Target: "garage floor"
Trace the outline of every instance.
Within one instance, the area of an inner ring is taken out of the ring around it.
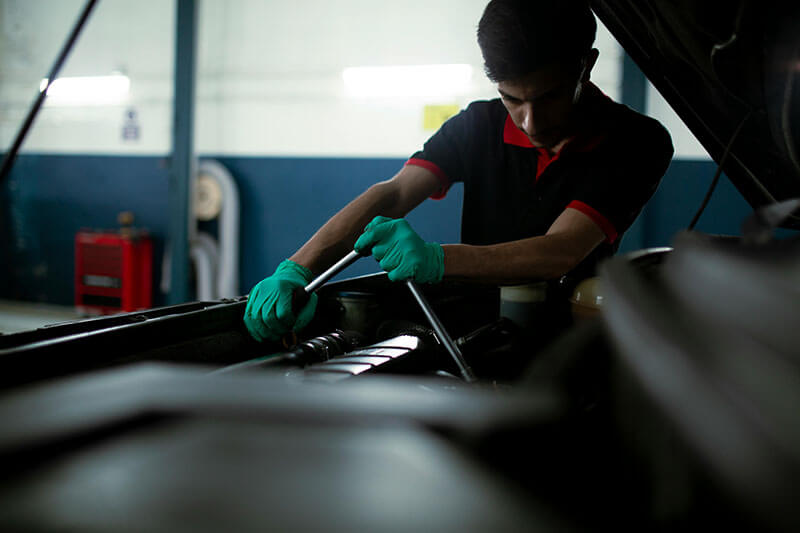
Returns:
[[[61,306],[46,304],[0,300],[0,333],[7,334],[38,328],[45,325],[69,321],[82,318],[72,306]]]

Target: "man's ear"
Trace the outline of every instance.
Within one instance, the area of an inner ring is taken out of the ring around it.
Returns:
[[[586,60],[586,64],[583,70],[580,81],[582,83],[586,83],[590,81],[590,76],[591,72],[595,65],[599,56],[599,51],[597,48],[593,48],[587,53]]]

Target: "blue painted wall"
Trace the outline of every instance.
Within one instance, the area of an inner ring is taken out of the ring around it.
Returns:
[[[127,209],[136,213],[137,225],[149,228],[156,241],[155,288],[160,282],[160,267],[168,221],[167,189],[168,169],[164,157],[141,157],[29,154],[20,156],[9,180],[0,185],[0,298],[70,304],[73,300],[73,238],[81,228],[115,228],[117,213]],[[370,184],[393,175],[403,164],[403,159],[220,157],[239,185],[242,209],[241,293],[245,293],[309,237],[328,218]],[[716,168],[711,161],[674,161],[655,195],[622,243],[621,250],[669,244],[674,234],[687,225],[701,201]],[[411,222],[427,240],[458,242],[461,188],[456,185],[444,201],[427,201],[410,215]],[[739,234],[740,223],[752,210],[724,176],[698,227],[702,232]],[[375,271],[378,267],[372,260],[363,260],[346,271],[346,277]],[[159,292],[154,295],[156,306],[165,303]]]
[[[700,205],[712,180],[717,168],[713,161],[688,160],[673,160],[657,191],[624,237],[620,247],[620,253],[647,247],[670,245],[675,234],[687,227]],[[739,235],[742,222],[753,210],[723,173],[711,199],[696,227],[698,231],[715,234]]]
[[[229,169],[239,186],[242,209],[242,289],[245,293],[254,284],[271,273],[279,262],[290,255],[326,221],[357,195],[371,185],[395,174],[404,165],[405,159],[312,158],[246,158],[218,157],[219,161]],[[456,186],[444,200],[438,201],[427,200],[409,216],[409,220],[424,238],[441,242],[457,242],[459,238],[461,188]],[[374,272],[380,269],[373,260],[364,259],[349,268],[344,275],[348,277]]]
[[[0,298],[66,304],[73,303],[74,235],[82,228],[115,228],[117,213],[127,210],[135,212],[137,226],[148,228],[155,241],[154,288],[159,286],[165,237],[168,232],[167,191],[168,175],[167,160],[159,157],[141,157],[46,155],[27,154],[20,156],[8,180],[0,186]],[[242,212],[240,290],[245,293],[302,243],[334,213],[371,184],[391,176],[401,168],[404,159],[271,158],[219,157],[219,161],[230,170],[239,187]],[[446,199],[438,202],[427,201],[408,218],[426,239],[447,242],[458,242],[461,189],[455,186]],[[346,271],[346,277],[365,274],[378,270],[375,261],[363,260]],[[155,305],[165,304],[165,298],[157,290],[154,296]]]
[[[167,221],[167,170],[162,158],[46,155],[21,155],[7,180],[0,187],[0,298],[68,304],[73,303],[74,235],[82,228],[115,228],[117,213],[124,210],[133,210],[137,217],[137,225],[152,228],[156,237],[156,254],[161,257]]]

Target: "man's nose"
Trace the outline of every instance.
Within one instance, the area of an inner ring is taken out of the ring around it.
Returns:
[[[520,123],[522,129],[525,134],[531,135],[535,133],[534,118],[534,111],[532,103],[528,102],[525,102],[522,107],[521,111],[522,115]]]

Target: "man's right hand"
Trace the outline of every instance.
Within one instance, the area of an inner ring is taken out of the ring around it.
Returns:
[[[259,342],[266,340],[277,341],[291,330],[300,331],[310,322],[314,315],[318,298],[316,294],[312,294],[308,302],[296,316],[292,308],[293,291],[298,288],[303,289],[313,278],[313,272],[299,264],[287,259],[278,266],[274,274],[258,283],[250,292],[244,315],[244,323],[252,337]]]

